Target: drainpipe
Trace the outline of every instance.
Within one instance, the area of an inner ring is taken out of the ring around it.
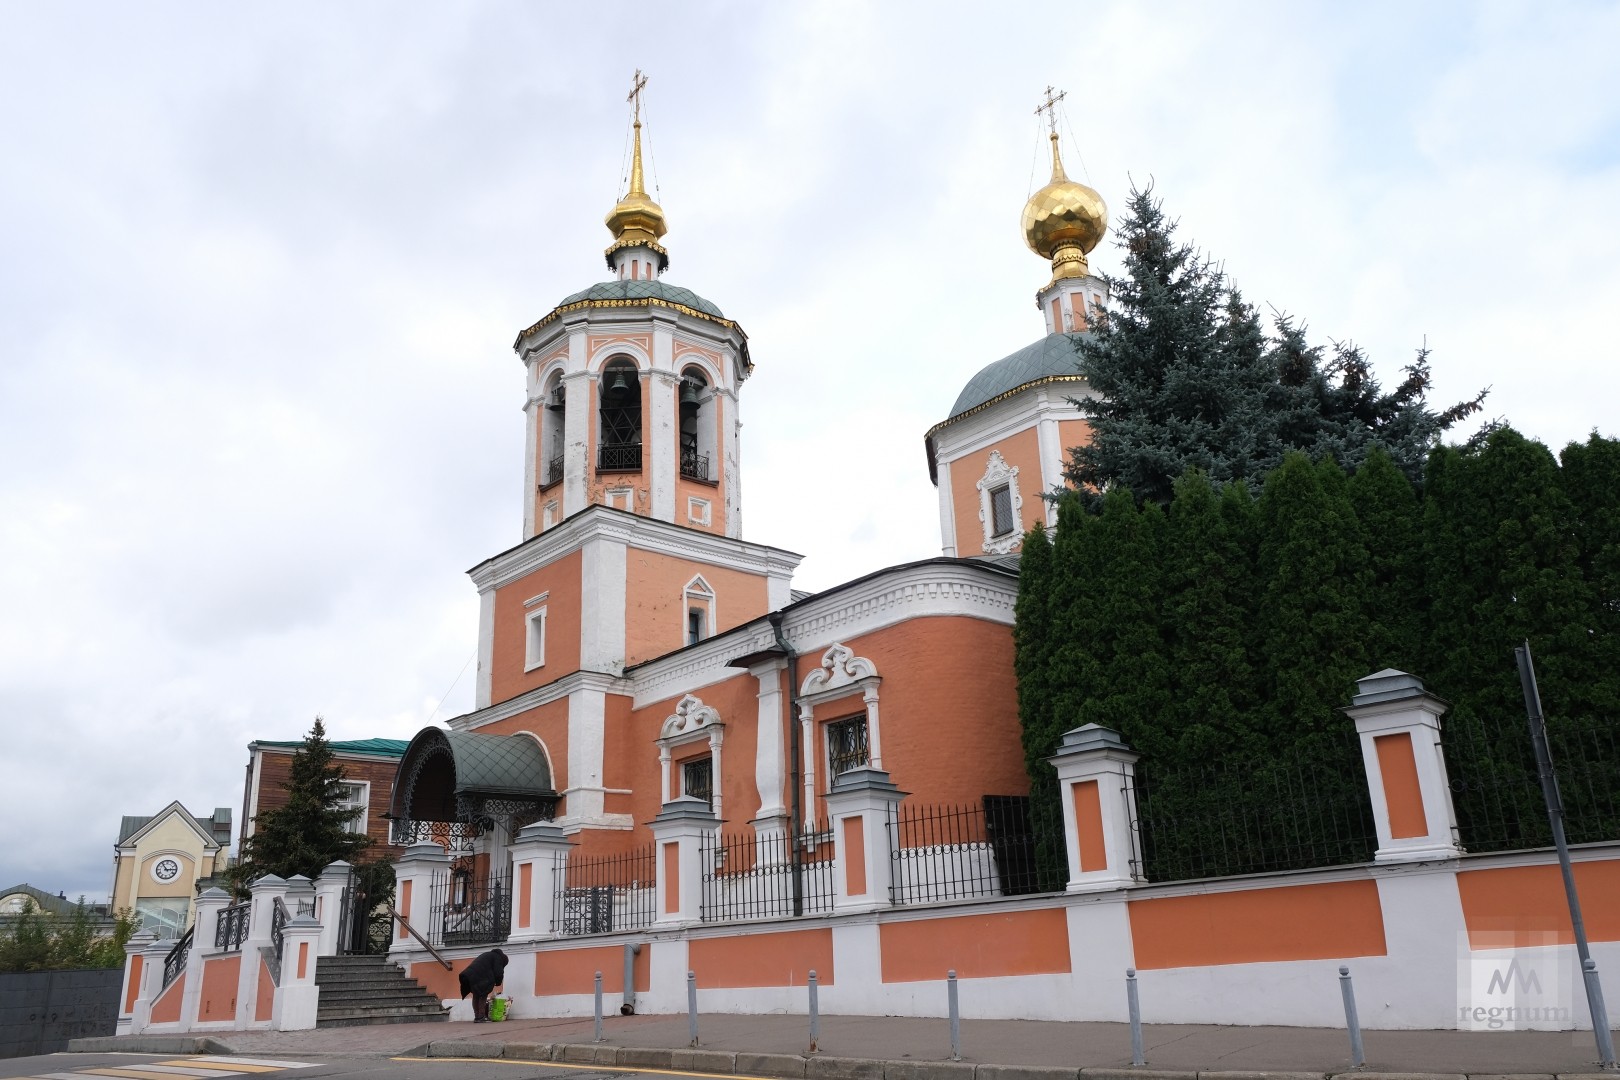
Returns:
[[[628,943],[623,946],[623,1002],[620,1009],[621,1015],[634,1015],[636,999],[634,962],[636,956],[641,950],[641,944]]]
[[[791,730],[789,750],[791,796],[790,845],[793,912],[796,916],[803,914],[803,869],[800,853],[800,845],[803,832],[803,820],[801,764],[802,726],[798,705],[797,655],[783,635],[783,613],[779,610],[768,614],[777,647],[783,651],[787,660],[788,696]]]

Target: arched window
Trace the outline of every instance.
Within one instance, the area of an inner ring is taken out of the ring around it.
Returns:
[[[712,466],[714,446],[714,394],[702,369],[691,365],[682,372],[680,387],[680,473],[684,478],[706,481],[715,480],[717,471]]]
[[[610,362],[603,370],[600,387],[598,471],[640,471],[642,462],[642,405],[639,373],[634,363],[627,359],[619,358]]]
[[[542,469],[542,488],[559,483],[563,478],[566,395],[561,379],[561,372],[554,372],[548,380],[543,398],[543,408],[539,451]]]

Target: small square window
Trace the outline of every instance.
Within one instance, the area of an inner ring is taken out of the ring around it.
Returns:
[[[992,519],[992,536],[1002,536],[1012,532],[1014,528],[1014,521],[1010,486],[1004,484],[991,489],[990,496]]]
[[[528,613],[526,617],[525,660],[525,672],[545,665],[545,636],[546,608],[542,607]]]
[[[828,723],[826,729],[826,736],[830,775],[835,778],[843,773],[865,766],[869,763],[867,717],[862,715]]]
[[[713,799],[713,773],[711,756],[685,761],[682,765],[682,795],[702,799],[712,805]]]

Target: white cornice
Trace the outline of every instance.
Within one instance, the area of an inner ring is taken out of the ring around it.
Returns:
[[[967,417],[936,434],[937,459],[943,462],[983,449],[1019,432],[1032,429],[1043,419],[1066,420],[1084,420],[1083,414],[1067,400],[1071,397],[1099,397],[1083,382],[1039,386],[985,411]]]
[[[747,338],[738,327],[728,327],[705,318],[686,314],[676,309],[658,305],[639,306],[631,305],[608,307],[588,307],[568,312],[520,339],[513,348],[526,364],[570,331],[585,327],[610,327],[616,331],[633,330],[652,332],[656,324],[673,324],[677,333],[692,340],[731,351],[733,362],[745,367],[737,358]]]
[[[452,731],[472,731],[489,723],[510,718],[572,695],[583,689],[628,696],[632,689],[628,680],[606,673],[583,671],[576,671],[555,681],[479,710],[452,718],[446,722]]]
[[[789,577],[804,557],[794,552],[684,527],[594,504],[531,539],[470,569],[468,574],[480,592],[499,587],[570,554],[594,539],[616,540],[638,550],[721,565],[734,570],[770,577]]]

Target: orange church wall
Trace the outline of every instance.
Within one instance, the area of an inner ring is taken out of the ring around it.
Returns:
[[[695,695],[718,712],[725,726],[720,774],[716,778],[728,831],[745,826],[759,808],[759,792],[754,778],[758,738],[758,681],[740,669],[737,675],[725,681],[700,688]],[[632,752],[609,760],[609,787],[630,787],[627,807],[638,827],[643,826],[660,812],[661,774],[656,741],[665,720],[673,714],[681,696],[674,696],[642,707],[626,718],[625,744]],[[680,794],[680,762],[711,754],[707,737],[675,748],[672,752],[671,797]],[[646,832],[638,832],[638,842],[645,843]]]
[[[409,971],[410,977],[440,1000],[460,998],[459,974],[472,962],[471,957],[451,961],[452,966],[448,970],[436,961],[425,961],[412,964]]]
[[[684,647],[687,609],[685,587],[699,573],[715,593],[711,636],[763,615],[767,610],[767,581],[763,576],[750,574],[694,560],[678,558],[632,548],[627,553],[626,622],[626,665],[632,665]]]
[[[509,735],[527,732],[539,738],[544,745],[551,764],[554,788],[561,793],[567,786],[568,713],[569,703],[566,698],[560,698],[513,716],[486,724],[477,729],[480,734]]]
[[[974,802],[982,794],[1015,795],[1027,793],[1028,783],[1022,760],[1013,671],[1012,627],[962,616],[919,618],[844,642],[860,656],[871,659],[883,680],[878,692],[882,763],[896,785],[909,793],[907,805]],[[824,722],[865,712],[859,692],[815,708],[817,792],[826,792]],[[816,657],[800,658],[800,680],[813,668]],[[952,732],[949,739],[939,738],[944,729]]]
[[[240,976],[241,954],[205,959],[198,1008],[198,1022],[230,1021],[235,1017],[236,995]]]
[[[175,1023],[179,1022],[187,974],[183,971],[170,985],[159,994],[152,1007],[151,1023]]]
[[[1066,912],[1062,907],[950,918],[913,920],[883,923],[880,928],[880,957],[883,983],[943,980],[949,970],[955,970],[960,978],[969,978],[1066,973],[1071,970],[1071,955]]]
[[[1072,449],[1090,444],[1092,435],[1090,425],[1086,420],[1064,420],[1058,422],[1060,446],[1063,460],[1066,465]]]
[[[275,984],[268,964],[261,956],[259,965],[254,1020],[268,1023],[273,1017]]]
[[[589,994],[594,992],[594,978],[597,971],[603,975],[603,994],[623,994],[623,945],[536,952],[535,958],[535,988],[538,995]],[[650,992],[651,949],[643,947],[633,959],[635,990],[639,993]]]
[[[719,482],[720,477],[719,449],[711,456],[709,476],[715,483],[706,483],[682,477],[677,479],[676,488],[675,523],[685,527],[724,536],[726,527],[726,517],[723,486]],[[709,523],[705,525],[695,522],[688,515],[688,497],[703,499],[709,503],[710,513]],[[677,446],[677,463],[679,458]]]
[[[1457,876],[1458,890],[1472,949],[1511,948],[1573,943],[1574,938],[1560,870],[1557,864],[1462,871]],[[1594,941],[1620,941],[1620,860],[1574,862],[1573,869],[1588,938]]]
[[[1044,503],[1039,497],[1044,488],[1036,429],[1031,427],[953,460],[950,465],[950,478],[955,521],[958,554],[966,556],[983,553],[984,527],[979,517],[982,505],[977,485],[984,475],[992,451],[999,451],[1008,466],[1018,468],[1018,489],[1021,500],[1019,532],[1025,531],[1044,519]]]
[[[491,683],[492,700],[500,702],[579,669],[580,637],[579,614],[582,605],[581,556],[577,551],[496,590]],[[550,595],[535,607],[546,606],[547,616],[544,665],[525,673],[526,615],[534,609],[524,607],[524,602],[544,592]]]
[[[1137,967],[1145,970],[1283,961],[1386,955],[1383,914],[1376,883],[1370,879],[1319,884],[1166,897],[1129,902],[1128,910]]]
[[[831,986],[835,981],[832,929],[821,928],[782,932],[694,939],[689,942],[689,966],[700,989],[797,986],[806,985],[808,971],[816,970],[820,986]]]

